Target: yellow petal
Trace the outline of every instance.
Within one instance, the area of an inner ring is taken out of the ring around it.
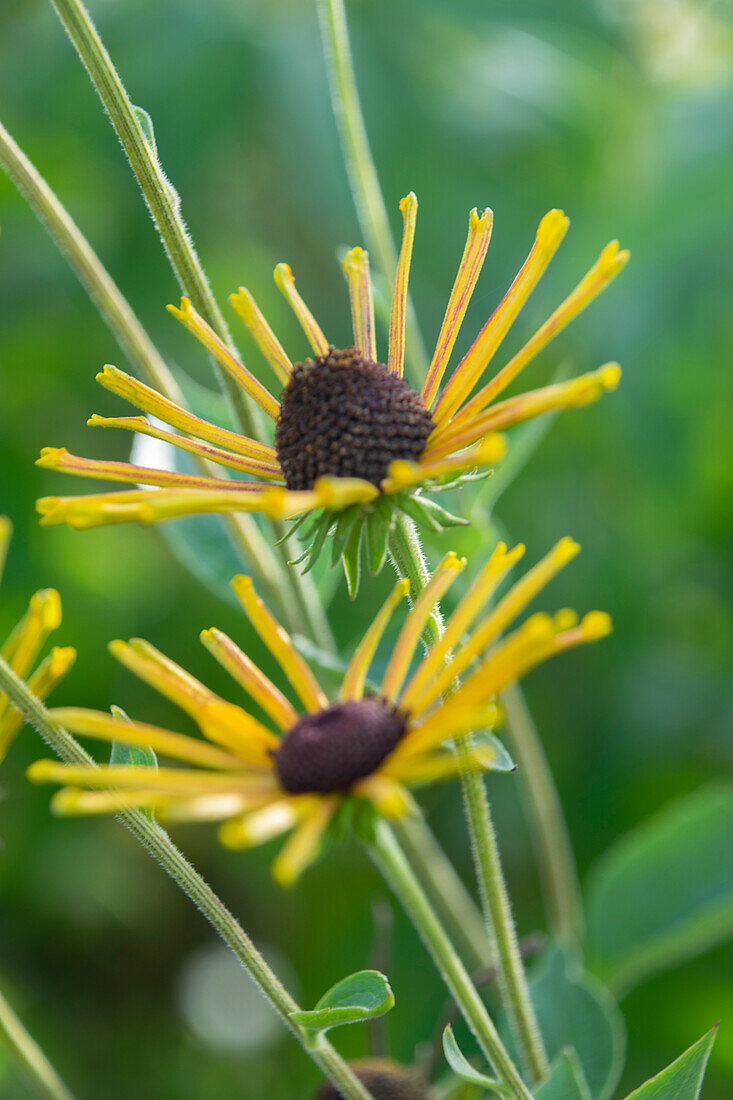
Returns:
[[[264,357],[273,370],[280,383],[285,387],[288,383],[293,369],[291,361],[258,307],[254,298],[248,289],[239,287],[237,292],[230,295],[230,302],[247,327]]]
[[[348,279],[355,346],[366,359],[377,362],[375,335],[374,308],[370,275],[368,253],[360,247],[355,247],[348,252],[344,260],[344,269]]]
[[[397,605],[409,591],[410,583],[406,578],[396,583],[390,594],[364,635],[351,660],[343,681],[340,695],[341,699],[362,699],[364,684],[367,673],[377,647]]]
[[[27,680],[28,689],[37,699],[45,700],[69,672],[76,659],[76,650],[71,647],[54,647],[50,653]],[[2,715],[0,719],[0,763],[4,758],[10,746],[26,720],[20,711],[13,707],[7,705],[8,701],[6,696],[0,694]]]
[[[409,815],[413,815],[418,812],[415,802],[404,786],[383,773],[376,773],[356,783],[353,788],[354,794],[370,801],[381,816],[393,820]]]
[[[289,729],[297,720],[298,715],[293,706],[279,690],[251,660],[226,634],[215,628],[202,631],[201,638],[202,642],[217,660],[263,709],[276,724],[283,730]]]
[[[220,842],[227,848],[236,849],[252,848],[268,841],[292,829],[305,814],[310,812],[319,804],[319,796],[301,795],[275,799],[268,805],[246,813],[223,823],[219,831]]]
[[[320,327],[297,290],[292,272],[288,264],[281,263],[276,266],[274,273],[275,282],[292,308],[315,354],[322,357],[328,353],[329,345]]]
[[[6,516],[0,515],[0,581],[2,578],[9,545],[13,530],[11,520]]]
[[[404,370],[405,330],[409,276],[414,238],[418,203],[415,194],[411,192],[400,201],[400,209],[403,215],[403,238],[396,272],[389,328],[388,369],[402,377]]]
[[[228,491],[241,489],[241,483],[227,479],[218,479],[200,475],[186,474],[172,470],[167,470],[137,466],[130,463],[89,459],[71,454],[64,448],[44,447],[36,465],[42,468],[51,469],[77,476],[135,484],[145,484],[162,487],[192,488],[209,490]]]
[[[484,261],[491,237],[493,222],[493,212],[487,208],[480,217],[475,207],[470,213],[468,235],[463,254],[452,290],[432,360],[422,390],[422,397],[426,407],[430,408],[437,395],[457,337]]]
[[[326,829],[332,817],[338,801],[337,796],[324,796],[319,802],[303,819],[289,838],[272,864],[272,874],[279,885],[286,887],[293,886],[304,870],[316,859]]]

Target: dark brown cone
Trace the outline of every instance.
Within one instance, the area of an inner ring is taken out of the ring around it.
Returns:
[[[428,1100],[428,1092],[424,1084],[409,1070],[395,1062],[386,1060],[367,1060],[351,1063],[351,1068],[372,1094],[375,1100]],[[325,1082],[316,1093],[314,1100],[343,1100],[342,1095],[330,1082]]]
[[[308,490],[322,476],[352,477],[366,480],[378,487],[387,474],[390,463],[397,459],[418,460],[435,425],[419,394],[402,378],[388,371],[385,365],[366,360],[354,347],[342,350],[331,348],[328,354],[295,365],[290,380],[281,397],[281,408],[275,431],[277,456],[289,490]]]

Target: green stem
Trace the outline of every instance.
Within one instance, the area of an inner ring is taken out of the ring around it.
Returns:
[[[389,219],[370,148],[357,88],[343,0],[316,0],[332,101],[348,176],[359,222],[369,249],[390,286],[394,281],[397,264],[397,253],[390,228]],[[427,357],[418,328],[412,304],[408,301],[406,340],[407,357],[417,378],[424,379],[427,368]]]
[[[465,967],[454,948],[395,837],[389,826],[383,821],[377,821],[374,838],[369,847],[373,860],[400,900],[424,942],[454,999],[483,1052],[509,1095],[519,1100],[530,1100],[531,1096],[502,1042],[494,1024]]]
[[[64,1084],[44,1053],[33,1038],[28,1032],[3,995],[0,992],[0,1034],[18,1061],[25,1069],[36,1087],[38,1094],[51,1100],[73,1100],[73,1096]]]
[[[52,0],[53,5],[89,76],[108,114],[139,185],[164,248],[182,290],[235,356],[237,350],[181,214],[179,196],[164,173],[155,150],[147,140],[135,108],[82,0]],[[279,603],[285,600],[283,589],[289,590],[290,598],[286,604],[291,629],[300,631],[321,642],[330,638],[327,623],[321,607],[317,606],[317,595],[310,582],[304,584],[300,574],[288,566],[287,547],[281,544],[274,555],[267,549],[267,558],[281,561]],[[215,373],[221,389],[229,401],[243,434],[263,438],[262,421],[259,411],[233,379],[213,361]],[[276,540],[283,534],[282,528],[277,525]],[[261,538],[260,553],[267,548]]]
[[[331,1079],[347,1100],[374,1100],[358,1079],[324,1036],[315,1042],[308,1032],[292,1018],[292,1014],[300,1011],[299,1006],[268,965],[244,930],[224,904],[171,840],[166,832],[141,811],[127,809],[116,816],[187,896],[232,951],[286,1026],[325,1075]],[[41,702],[34,697],[0,655],[0,687],[53,751],[66,763],[80,765],[94,765],[95,761],[67,730],[53,720]]]
[[[401,818],[393,824],[393,828],[410,863],[454,942],[458,947],[471,972],[481,970],[493,962],[493,954],[487,937],[482,915],[460,877],[422,816]]]
[[[471,735],[456,740],[455,747],[460,766],[460,778],[480,896],[489,938],[493,939],[499,988],[521,1056],[521,1062],[534,1083],[546,1075],[549,1067],[529,990],[509,901],[495,832],[482,776],[471,765]],[[430,575],[414,523],[408,517],[400,516],[391,535],[390,552],[399,574],[409,577],[413,601],[426,585]],[[424,635],[426,645],[434,644],[443,632],[442,616],[437,609],[428,622]]]
[[[147,140],[138,115],[84,4],[79,0],[52,0],[53,5],[107,112],[139,185],[166,253],[183,292],[231,350],[235,351],[228,327],[214,296],[180,211],[179,197],[163,171],[155,151]],[[231,402],[246,435],[256,435],[260,419],[248,398],[228,375],[217,371],[221,385]]]
[[[0,165],[44,226],[78,277],[101,316],[138,373],[164,396],[185,407],[185,402],[178,386],[162,357],[125,298],[76,224],[47,183],[0,122]],[[226,517],[226,525],[236,549],[255,571],[258,578],[284,615],[293,615],[294,609],[283,601],[283,593],[287,591],[284,573],[253,519],[242,512]],[[204,473],[227,477],[226,472],[202,460],[200,465]]]
[[[505,727],[510,749],[519,767],[522,794],[531,831],[548,913],[548,922],[552,935],[578,948],[582,944],[584,920],[575,860],[559,797],[545,753],[531,715],[519,685],[513,684],[502,693],[501,701],[505,714]]]

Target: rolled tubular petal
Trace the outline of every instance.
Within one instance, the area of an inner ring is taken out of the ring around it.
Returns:
[[[421,692],[413,693],[412,702],[415,714],[421,713],[445,691],[450,685],[522,611],[549,582],[579,551],[579,546],[572,539],[564,538],[535,566],[516,583],[482,622],[463,646],[458,650],[450,664],[437,671],[434,678]]]
[[[309,813],[305,815],[281,850],[272,865],[273,876],[280,885],[285,887],[294,885],[302,873],[316,858],[326,829],[333,815],[338,801],[335,796],[327,796],[321,800]]]
[[[70,671],[76,659],[76,650],[71,647],[54,647],[49,654],[27,680],[27,687],[37,699],[45,700]],[[0,694],[0,763],[3,760],[10,746],[25,722],[25,718],[20,711],[8,704],[7,696]]]
[[[0,580],[1,582],[13,528],[10,519],[6,516],[0,515]]]
[[[94,414],[87,422],[88,426],[98,426],[120,428],[163,441],[177,448],[232,469],[257,476],[266,480],[283,481],[283,475],[278,463],[275,448],[268,448],[263,444],[256,445],[260,454],[245,457],[239,454],[161,429],[143,417],[129,417],[107,418]],[[264,458],[263,453],[267,453],[268,457]]]
[[[30,600],[28,610],[0,649],[0,653],[19,677],[26,678],[43,645],[51,633],[59,627],[62,619],[62,607],[59,593],[54,589],[45,589],[35,593]]]
[[[244,322],[262,353],[282,385],[287,385],[293,368],[288,356],[258,307],[254,298],[248,289],[239,287],[237,292],[230,295],[230,301],[234,309]]]
[[[621,376],[621,369],[617,363],[609,363],[596,370],[567,381],[554,384],[530,391],[491,406],[488,410],[470,419],[458,418],[447,425],[447,430],[435,438],[432,444],[426,448],[425,460],[433,460],[452,453],[458,448],[469,446],[488,432],[506,429],[518,423],[547,412],[587,406],[597,400],[605,393],[617,389]]]
[[[195,796],[199,794],[232,793],[254,798],[267,797],[276,789],[272,776],[254,776],[232,772],[221,773],[178,768],[158,768],[134,765],[69,765],[50,760],[38,760],[28,767],[27,776],[34,783],[66,783],[93,789],[105,789],[110,787],[149,790],[155,792]]]
[[[105,713],[81,708],[56,708],[50,711],[52,717],[73,733],[107,742],[116,742],[144,748],[152,748],[158,755],[206,768],[242,770],[243,762],[240,758],[201,740],[138,721],[121,719]]]
[[[431,479],[439,478],[449,475],[456,475],[467,470],[488,465],[501,458],[506,451],[506,443],[501,435],[491,434],[476,446],[454,455],[412,462],[405,460],[397,460],[390,465],[388,477],[382,482],[382,492],[393,493]]]
[[[260,845],[292,829],[304,815],[311,812],[317,804],[318,799],[307,795],[302,795],[274,800],[267,805],[225,822],[219,830],[219,838],[224,846],[233,849],[246,849]]]
[[[466,558],[459,558],[452,550],[442,560],[428,583],[416,599],[396,642],[382,682],[381,691],[384,698],[396,702],[428,619],[436,605],[445,594],[466,564]]]
[[[409,712],[425,687],[449,658],[450,653],[460,642],[495,591],[499,583],[515,563],[523,556],[525,548],[521,543],[508,552],[505,543],[500,542],[467,592],[445,624],[443,635],[430,649],[416,670],[401,697],[401,706]]]
[[[89,459],[71,454],[64,448],[44,447],[36,465],[42,468],[51,469],[81,477],[135,484],[145,484],[161,487],[187,488],[232,491],[239,491],[245,483],[224,479],[211,478],[206,476],[180,473],[174,470],[165,470],[138,466],[130,463]]]
[[[576,287],[523,347],[460,411],[456,419],[462,420],[475,415],[493,401],[518,375],[533,358],[601,293],[624,267],[629,258],[629,251],[619,249],[618,241],[612,241],[602,252],[598,260]]]
[[[320,356],[327,355],[329,348],[328,342],[316,320],[297,290],[291,269],[287,263],[280,263],[275,267],[274,276],[275,282],[293,310],[315,354]]]
[[[392,591],[364,635],[351,660],[343,680],[340,695],[341,699],[362,699],[365,680],[374,655],[385,630],[398,604],[409,591],[410,585],[409,580],[403,579],[396,583]]]
[[[201,640],[214,657],[283,731],[289,728],[297,721],[298,716],[294,707],[279,690],[237,645],[223,632],[215,628],[202,631]]]
[[[156,417],[172,427],[212,444],[223,447],[245,457],[259,458],[266,462],[271,460],[273,452],[272,447],[212,424],[198,417],[159,394],[155,390],[115,367],[108,365],[95,378],[107,390],[123,398],[137,408]],[[94,423],[101,422],[104,418],[93,418]]]
[[[427,408],[431,407],[436,398],[456,340],[485,258],[490,240],[493,226],[493,212],[487,208],[480,217],[475,207],[470,213],[467,240],[441,328],[432,361],[422,388],[422,398]]]
[[[348,279],[355,347],[367,359],[377,362],[375,334],[374,307],[370,274],[368,253],[360,247],[355,247],[348,252],[344,260],[344,269]]]
[[[279,413],[279,404],[269,392],[228,349],[212,329],[196,311],[189,300],[183,297],[179,308],[169,304],[168,309],[202,344],[227,372],[263,410],[268,415],[275,421]]]
[[[414,239],[418,203],[415,194],[411,192],[400,201],[400,209],[403,215],[403,238],[396,272],[389,329],[388,369],[402,377],[404,370],[405,331],[409,275]]]
[[[497,710],[493,704],[484,704],[476,706],[466,706],[459,694],[437,709],[426,719],[409,731],[385,765],[386,773],[404,776],[405,761],[417,755],[432,751],[451,739],[478,729],[489,728],[496,722]]]
[[[541,220],[533,247],[505,297],[485,325],[444,389],[434,413],[436,424],[441,425],[453,415],[468,396],[502,342],[514,321],[552,259],[567,230],[569,222],[562,211],[552,210]]]
[[[252,625],[264,643],[278,662],[307,710],[311,712],[326,708],[328,704],[328,698],[322,690],[306,661],[301,657],[290,636],[272,614],[258,595],[250,577],[240,574],[232,580],[232,588],[239,599]]]

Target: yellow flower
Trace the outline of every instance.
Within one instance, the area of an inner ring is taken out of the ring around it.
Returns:
[[[572,380],[496,401],[522,370],[617,274],[629,256],[612,241],[580,282],[522,348],[477,391],[477,387],[510,328],[558,248],[570,222],[560,210],[552,210],[541,220],[532,249],[512,284],[446,382],[451,354],[487,251],[493,225],[492,211],[471,211],[466,244],[429,368],[419,394],[403,377],[407,288],[417,210],[417,198],[411,193],[400,202],[405,227],[392,300],[386,365],[378,361],[368,255],[361,247],[350,250],[344,264],[349,286],[355,347],[338,350],[331,345],[298,292],[288,264],[277,264],[274,280],[296,314],[314,357],[293,365],[247,288],[240,288],[230,300],[258,344],[282,392],[279,400],[228,350],[187,299],[169,308],[275,424],[273,444],[256,441],[202,420],[113,366],[107,366],[96,378],[106,389],[120,396],[148,416],[92,417],[88,424],[112,426],[146,435],[235,471],[235,478],[218,478],[77,457],[60,448],[44,448],[37,464],[76,475],[133,484],[134,489],[86,496],[42,498],[37,504],[44,525],[64,523],[80,528],[130,521],[150,523],[193,513],[259,511],[274,519],[286,519],[324,510],[324,523],[336,523],[332,514],[354,507],[354,521],[375,514],[386,501],[429,518],[452,520],[422,493],[501,458],[504,444],[497,431],[549,410],[584,405],[617,386],[621,371],[614,362]]]
[[[408,588],[406,580],[397,583],[355,650],[336,699],[329,699],[289,636],[259,598],[249,577],[239,575],[231,582],[249,620],[282,669],[298,699],[297,708],[226,634],[215,628],[203,631],[202,643],[266,714],[267,724],[215,694],[146,641],[112,642],[111,651],[126,667],[193,717],[205,739],[188,736],[113,714],[73,708],[53,710],[51,715],[74,733],[144,748],[189,767],[121,765],[79,767],[41,760],[28,770],[32,781],[65,783],[52,802],[61,814],[97,814],[131,807],[150,808],[164,820],[221,820],[220,839],[227,847],[246,848],[291,831],[272,868],[278,882],[289,885],[316,856],[338,809],[366,807],[390,819],[411,812],[413,805],[408,788],[455,776],[457,765],[449,740],[470,731],[490,729],[496,721],[495,696],[509,683],[553,654],[605,635],[611,628],[607,615],[592,611],[581,622],[572,611],[534,615],[504,637],[505,630],[579,548],[571,539],[563,539],[488,610],[484,610],[523,548],[499,544],[447,622],[444,636],[410,672],[429,615],[466,563],[449,552],[404,619],[378,690],[367,692],[367,674],[384,631]],[[494,739],[484,734],[473,741],[472,762],[476,769],[506,768],[505,755]]]
[[[53,589],[45,589],[35,593],[31,598],[27,612],[13,630],[0,649],[2,656],[16,674],[27,681],[28,686],[36,697],[44,700],[71,669],[77,652],[72,647],[54,647],[46,658],[33,670],[37,659],[49,635],[59,627],[63,615],[59,593]],[[0,763],[25,721],[20,712],[10,704],[6,695],[0,691]],[[13,527],[7,517],[0,516],[0,580],[2,576]]]

